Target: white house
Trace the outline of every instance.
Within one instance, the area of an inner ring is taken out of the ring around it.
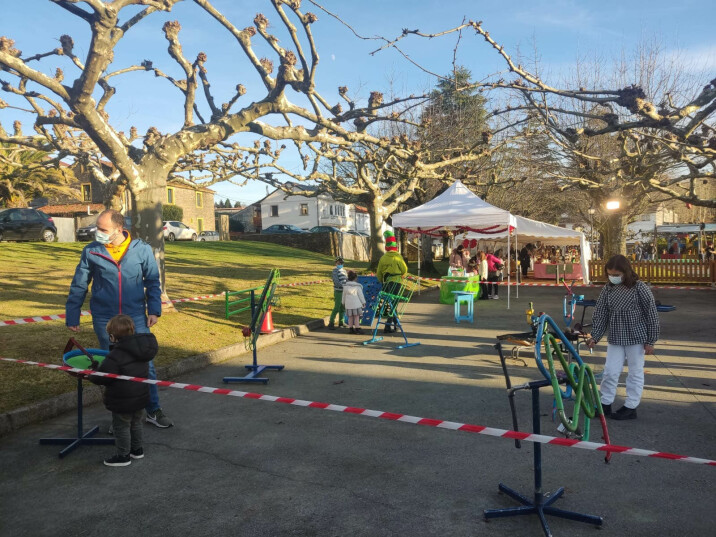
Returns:
[[[314,197],[308,197],[297,195],[289,195],[282,191],[277,189],[261,201],[261,227],[265,229],[276,224],[291,224],[306,230],[316,226],[332,226],[344,231],[352,230],[363,231],[368,231],[368,215],[365,209],[336,201],[329,194],[320,194]],[[307,188],[302,185],[302,189]]]
[[[636,241],[645,242],[653,241],[654,237],[655,227],[667,224],[678,223],[678,217],[673,209],[669,209],[662,204],[660,204],[655,211],[639,215],[636,220],[627,226],[627,243],[631,243]]]

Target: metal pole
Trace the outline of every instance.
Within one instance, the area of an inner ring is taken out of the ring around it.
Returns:
[[[535,442],[533,455],[534,463],[534,478],[535,488],[534,492],[535,498],[535,504],[541,504],[543,499],[542,494],[541,444]],[[540,425],[539,387],[532,387],[532,406],[533,428],[533,434],[539,435],[541,430]]]
[[[507,247],[508,257],[508,264],[507,268],[508,276],[508,300],[507,309],[510,309],[511,286],[511,276],[509,268],[509,261],[510,239],[510,219],[508,215],[508,227],[507,225],[508,235]]]
[[[418,238],[418,292],[420,296],[421,287],[420,284],[421,266],[421,262],[422,240],[422,233],[419,233]]]

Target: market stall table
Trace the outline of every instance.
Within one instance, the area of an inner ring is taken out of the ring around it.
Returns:
[[[582,267],[581,263],[536,263],[534,266],[534,279],[556,279],[563,278],[566,280],[582,280]]]
[[[475,297],[479,299],[480,287],[480,281],[479,276],[473,276],[469,277],[463,276],[455,277],[445,276],[440,283],[440,303],[452,305],[454,304],[454,291],[459,291],[475,293]]]

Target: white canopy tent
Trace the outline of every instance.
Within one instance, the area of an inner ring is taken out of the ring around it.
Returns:
[[[511,234],[508,232],[516,227],[516,217],[508,211],[496,207],[482,200],[458,180],[453,183],[447,190],[432,200],[420,206],[392,216],[392,227],[423,233],[428,233],[440,230],[463,230],[483,234],[493,238],[503,234],[507,237],[509,250]],[[507,307],[510,307],[511,276],[508,270],[508,296]]]
[[[507,239],[507,251],[510,251],[511,237],[515,234],[527,241],[537,240],[546,241],[556,245],[580,244],[582,255],[582,274],[585,283],[589,283],[588,262],[591,258],[591,251],[583,232],[568,229],[513,215],[508,211],[494,206],[481,199],[459,181],[455,181],[446,191],[423,205],[392,216],[392,227],[423,233],[428,233],[439,230],[466,230],[468,238],[491,240]],[[511,276],[508,270],[508,309],[510,305]],[[518,251],[515,236],[515,251]]]
[[[435,229],[448,229],[471,228],[484,229],[491,233],[493,228],[496,232],[501,226],[507,233],[507,226],[516,227],[516,217],[508,211],[496,207],[482,200],[459,181],[455,181],[446,191],[433,199],[420,206],[392,216],[392,226],[407,229],[415,229],[420,228],[423,232]]]
[[[515,249],[517,252],[517,238],[522,243],[537,241],[544,241],[556,246],[573,245],[579,243],[580,247],[582,263],[582,276],[584,283],[590,283],[588,262],[591,258],[591,248],[583,232],[564,228],[515,215],[516,225]],[[467,238],[481,240],[503,240],[507,237],[506,233],[499,235],[487,235],[476,233],[468,233]]]

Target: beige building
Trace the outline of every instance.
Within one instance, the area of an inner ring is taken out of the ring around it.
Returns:
[[[177,205],[183,209],[183,223],[193,228],[198,232],[215,230],[214,199],[214,191],[204,187],[198,187],[189,183],[185,183],[179,180],[174,179],[167,182],[166,191],[166,198],[163,203]]]

